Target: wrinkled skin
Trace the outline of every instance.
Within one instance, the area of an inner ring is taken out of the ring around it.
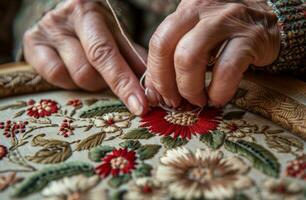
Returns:
[[[215,0],[182,0],[176,11],[167,17],[160,25],[151,38],[148,56],[145,50],[136,44],[136,48],[147,62],[146,93],[141,89],[139,78],[146,69],[137,58],[123,38],[109,12],[99,4],[83,0],[68,0],[46,14],[37,25],[27,31],[24,37],[24,50],[26,60],[48,81],[60,87],[67,89],[75,89],[79,88],[90,91],[98,91],[108,87],[126,104],[130,111],[137,115],[146,114],[149,104],[155,105],[162,101],[169,106],[178,107],[184,98],[194,105],[203,107],[209,102],[216,106],[222,106],[232,98],[244,73],[251,64],[259,67],[269,65],[276,60],[280,47],[279,31],[276,25],[277,20],[275,15],[270,12],[266,4],[258,3],[252,0],[242,3],[221,3]],[[209,60],[214,57],[221,45],[226,40],[230,41],[213,68],[213,78],[209,86],[205,85],[205,74]]]

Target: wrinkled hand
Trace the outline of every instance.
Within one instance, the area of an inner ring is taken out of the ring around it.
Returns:
[[[277,25],[277,19],[275,15],[267,9],[266,4],[258,3],[254,0],[250,0],[240,3],[230,3],[227,1],[205,0],[182,0],[178,8],[173,14],[169,15],[159,27],[152,37],[149,45],[148,68],[146,79],[147,95],[151,104],[156,104],[162,100],[169,106],[177,107],[180,103],[183,97],[191,103],[198,106],[203,107],[209,102],[216,106],[222,106],[232,98],[236,91],[244,73],[250,64],[257,66],[265,66],[272,63],[276,60],[280,47],[279,31]],[[213,78],[206,90],[205,84],[205,74],[210,58],[215,56],[222,43],[227,40],[230,40],[228,44],[213,68]]]
[[[48,81],[57,86],[67,89],[74,89],[79,88],[90,91],[98,91],[109,86],[113,91],[128,107],[133,113],[139,115],[146,112],[147,102],[145,95],[140,86],[138,77],[144,72],[145,68],[134,55],[120,33],[117,29],[109,12],[100,4],[88,1],[68,0],[63,3],[53,10],[49,12],[42,18],[38,24],[26,32],[24,36],[24,51],[26,60]],[[139,52],[144,50],[138,48]]]

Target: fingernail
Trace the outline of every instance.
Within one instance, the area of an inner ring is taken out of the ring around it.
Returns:
[[[131,112],[135,114],[136,115],[141,115],[143,111],[143,106],[135,95],[131,95],[130,97],[129,95],[128,102],[128,106]]]
[[[149,88],[146,88],[145,93],[146,97],[147,97],[149,102],[151,103],[149,104],[156,105],[157,105],[159,101],[159,95],[153,90]]]
[[[164,97],[164,101],[166,104],[166,106],[167,104],[170,108],[172,105],[171,101],[165,98]]]

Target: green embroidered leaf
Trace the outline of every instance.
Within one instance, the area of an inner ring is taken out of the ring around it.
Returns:
[[[213,149],[217,149],[221,147],[223,145],[226,134],[223,132],[217,130],[211,133],[205,134],[204,134],[200,136],[200,141],[201,141],[207,145],[209,147]]]
[[[115,147],[107,146],[97,146],[99,147],[92,148],[89,152],[89,159],[95,162],[100,162],[103,157],[108,153],[112,151],[114,148]]]
[[[116,191],[111,195],[110,199],[113,200],[120,200],[124,199],[124,195],[125,195],[127,191],[125,190],[119,190],[121,191]]]
[[[129,149],[134,150],[138,149],[141,145],[141,143],[137,140],[129,140],[122,142],[118,145],[124,148],[128,148]]]
[[[237,194],[231,199],[236,200],[249,200],[250,199],[246,194],[240,193],[241,194]]]
[[[0,107],[0,111],[6,110],[9,109],[13,109],[13,110],[22,108],[27,106],[27,102],[23,101],[19,101],[14,104],[7,105],[3,106]]]
[[[154,135],[150,133],[147,129],[143,128],[136,128],[138,129],[134,129],[130,131],[121,137],[123,139],[148,139],[154,136]]]
[[[303,142],[296,138],[291,136],[281,135],[267,135],[265,139],[269,147],[275,149],[280,153],[289,153],[293,151],[302,151],[304,147],[304,146]]]
[[[253,165],[253,167],[259,170],[265,174],[274,177],[278,177],[279,175],[280,169],[280,165],[278,162],[277,158],[269,151],[263,147],[255,143],[242,140],[237,141],[235,142],[227,140],[225,140],[225,145],[224,145],[226,149],[234,153],[237,153],[251,161]]]
[[[188,140],[184,139],[178,138],[175,139],[169,136],[165,137],[162,137],[160,140],[162,144],[163,144],[165,148],[170,149],[175,148],[180,146],[185,145],[188,143]]]
[[[103,141],[106,135],[106,133],[104,132],[101,132],[97,133],[88,137],[80,142],[77,146],[76,151],[89,150],[101,144]]]
[[[81,162],[69,162],[71,163],[67,163],[51,166],[53,167],[48,167],[36,172],[22,182],[15,191],[13,195],[15,197],[25,197],[33,193],[39,192],[40,191],[51,182],[62,178],[65,177],[73,176],[79,174],[83,174],[89,176],[94,174],[94,170],[93,166],[87,163]]]
[[[35,136],[31,142],[32,146],[42,146],[43,148],[41,149],[33,155],[29,156],[26,156],[26,159],[32,162],[38,163],[41,164],[53,164],[62,162],[68,159],[72,154],[72,150],[70,144],[70,143],[64,141],[58,140],[49,139],[45,139],[45,134],[42,134]]]
[[[245,113],[245,111],[232,111],[234,112],[230,112],[226,114],[225,115],[223,118],[223,119],[228,120],[242,119],[242,118]]]
[[[132,179],[132,176],[129,174],[125,174],[117,176],[111,178],[110,180],[109,178],[108,184],[113,188],[117,188],[121,186],[122,184],[126,183]]]
[[[16,118],[22,116],[26,111],[27,110],[22,110],[14,114],[13,118]]]
[[[151,176],[151,172],[153,168],[151,165],[145,163],[141,163],[143,164],[134,171],[134,175],[137,177],[142,177]]]
[[[94,105],[86,110],[82,111],[80,115],[81,118],[91,118],[97,116],[101,116],[106,113],[115,112],[128,112],[128,110],[122,102],[115,100],[111,101],[104,101],[98,102]]]
[[[160,145],[148,144],[141,146],[138,150],[139,158],[140,160],[144,160],[149,159],[155,156],[158,152],[161,147]]]

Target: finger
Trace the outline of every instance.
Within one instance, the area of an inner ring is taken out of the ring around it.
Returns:
[[[94,69],[88,61],[85,53],[80,43],[76,38],[65,36],[63,36],[62,41],[56,48],[64,62],[72,78],[76,84],[81,88],[90,91],[98,91],[105,88],[106,84],[99,73]]]
[[[55,50],[50,47],[41,45],[34,45],[33,42],[27,42],[31,40],[31,36],[25,35],[24,49],[26,61],[35,68],[36,71],[45,79],[50,83],[56,86],[66,89],[75,89],[78,87],[74,83],[69,74],[63,62]]]
[[[94,12],[85,12],[76,19],[78,26],[75,27],[78,36],[85,51],[87,57],[92,66],[99,72],[115,94],[123,101],[134,114],[138,115],[145,114],[147,107],[147,103],[144,92],[141,87],[138,79],[130,68],[125,60],[121,55],[113,38],[107,27],[101,14],[93,11]]]
[[[178,89],[176,84],[174,66],[174,54],[175,48],[177,44],[181,38],[187,32],[198,22],[198,18],[197,13],[189,9],[186,9],[175,13],[167,17],[164,21],[158,28],[152,37],[149,46],[148,65],[146,81],[146,85],[148,88],[152,87],[154,92],[155,89],[164,99],[166,103],[170,106],[176,107],[180,104],[181,98],[179,94]]]
[[[208,90],[209,99],[212,104],[219,107],[223,105],[229,101],[234,95],[239,85],[239,84],[243,77],[244,72],[247,70],[248,66],[252,63],[254,59],[250,52],[252,52],[247,38],[233,38],[228,44],[225,50],[222,54],[220,58],[215,65],[213,69],[213,77]]]
[[[205,75],[206,67],[208,63],[213,50],[217,47],[224,38],[221,31],[215,34],[215,28],[211,28],[205,22],[200,22],[181,39],[176,48],[174,56],[174,63],[175,67],[176,81],[180,95],[193,104],[202,107],[206,105],[208,100],[205,89]]]

